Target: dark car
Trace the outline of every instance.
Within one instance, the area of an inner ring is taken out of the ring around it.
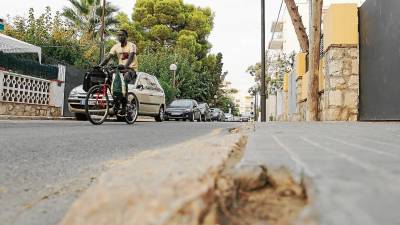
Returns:
[[[198,104],[195,100],[187,99],[182,99],[178,100],[174,100],[167,108],[165,115],[166,120],[174,119],[178,121],[179,120],[181,119],[185,121],[188,120],[192,121],[192,122],[196,120],[199,122],[201,121],[201,113],[199,107],[198,109]]]
[[[199,103],[199,104],[198,108],[200,109],[202,121],[211,121],[211,112],[208,104],[206,103]]]
[[[221,109],[217,108],[211,108],[211,117],[212,121],[223,121],[225,120],[224,113]]]

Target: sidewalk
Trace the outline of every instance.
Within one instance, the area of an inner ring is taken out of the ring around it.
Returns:
[[[290,169],[296,179],[310,178],[311,184],[307,186],[311,203],[310,209],[318,224],[335,225],[400,225],[400,123],[270,123],[264,124],[256,123],[256,133],[250,135],[247,149],[241,164],[246,165],[265,165],[270,169],[284,166]]]

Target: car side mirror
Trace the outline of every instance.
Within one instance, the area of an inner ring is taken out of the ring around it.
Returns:
[[[142,90],[144,89],[144,86],[140,84],[138,86],[137,84],[137,89]]]

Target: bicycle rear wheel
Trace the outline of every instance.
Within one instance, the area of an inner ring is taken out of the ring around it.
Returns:
[[[110,92],[108,87],[104,85],[96,85],[91,88],[88,92],[86,98],[85,105],[85,109],[87,117],[91,123],[95,125],[99,125],[101,124],[107,119],[109,111],[109,107],[110,103],[109,98]]]

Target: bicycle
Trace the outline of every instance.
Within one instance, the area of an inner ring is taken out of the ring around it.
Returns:
[[[85,104],[85,109],[87,117],[92,124],[97,125],[101,125],[107,119],[109,115],[114,115],[118,117],[124,117],[127,124],[134,124],[138,116],[138,100],[134,93],[127,91],[127,102],[126,106],[125,114],[119,114],[119,107],[116,107],[122,105],[118,98],[112,95],[111,89],[111,85],[113,80],[113,75],[121,72],[119,66],[106,66],[97,68],[104,72],[104,76],[98,84],[91,87],[87,93]]]

